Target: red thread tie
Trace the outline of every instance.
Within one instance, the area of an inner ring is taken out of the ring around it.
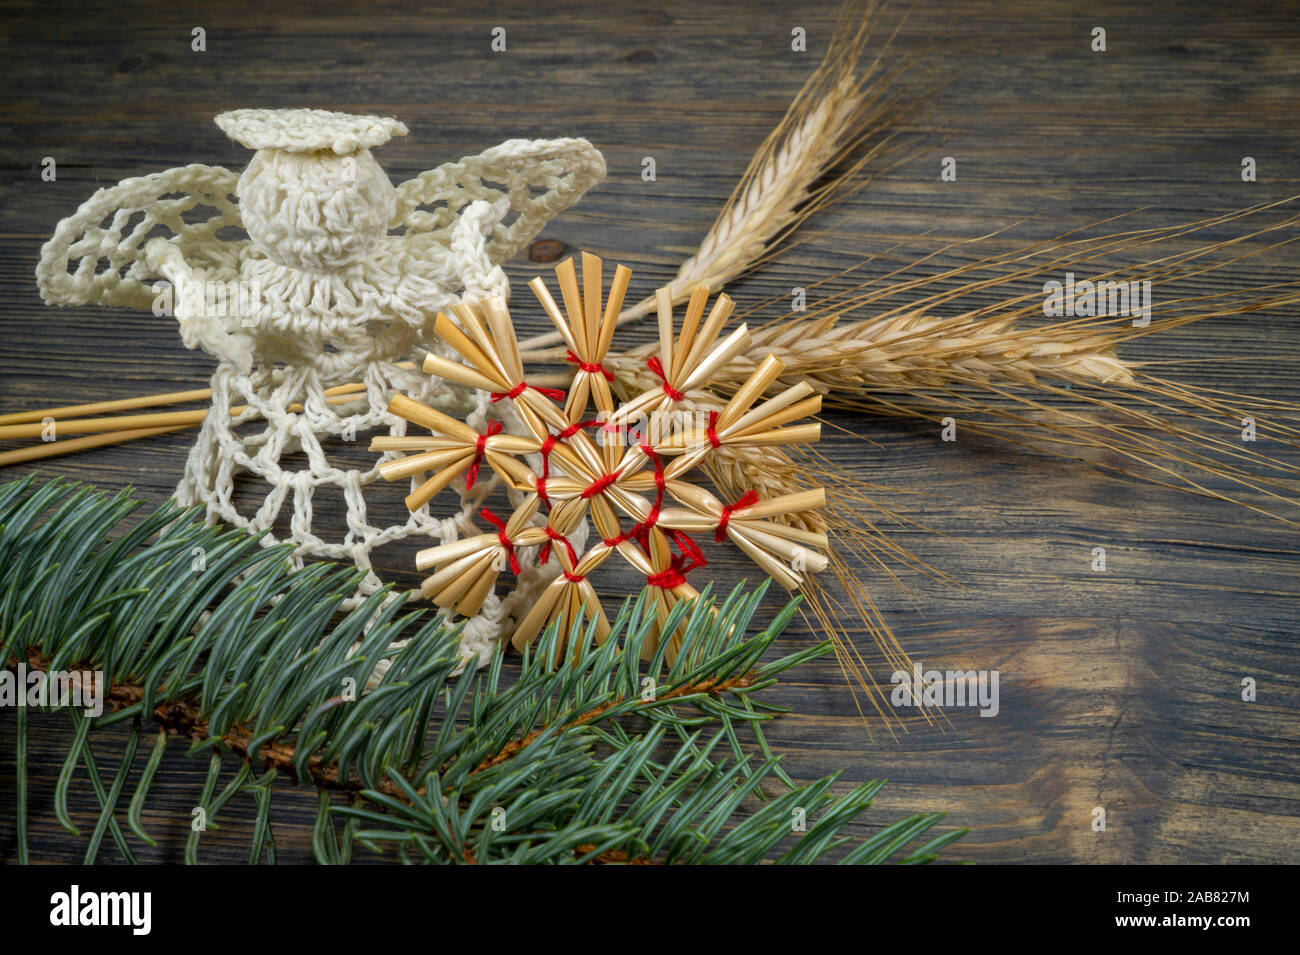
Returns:
[[[565,547],[571,562],[575,567],[577,563],[577,555],[570,541],[563,535],[556,531],[548,524],[544,530],[548,539],[539,553],[539,562],[544,565],[549,561],[552,541],[562,543]]]
[[[516,400],[528,389],[532,389],[553,400],[558,401],[565,399],[565,393],[562,389],[550,388],[540,388],[521,381],[508,392],[494,392],[490,394],[491,401],[495,403],[505,398]]]
[[[693,570],[706,565],[706,560],[695,541],[679,529],[668,532],[669,536],[677,545],[680,552],[672,558],[669,567],[662,571],[646,576],[648,585],[666,589],[671,589],[686,583],[686,574]]]
[[[621,474],[621,468],[602,476],[593,482],[586,488],[582,491],[580,496],[584,499],[588,499],[598,494],[601,494],[618,480]]]
[[[600,363],[590,363],[582,361],[572,350],[568,350],[566,354],[566,360],[575,364],[583,371],[592,374],[601,374],[607,381],[612,382],[615,380],[615,375],[611,372],[603,367]]]
[[[536,484],[536,491],[539,497],[549,510],[551,505],[545,489],[546,483],[549,477],[549,457],[554,448],[559,441],[568,439],[585,428],[600,423],[595,420],[572,423],[557,434],[549,434],[539,447],[539,452],[543,460],[542,474],[538,478]]]
[[[661,460],[653,448],[647,443],[643,443],[638,447],[654,463],[654,479],[656,487],[656,497],[653,505],[644,520],[639,523],[632,533],[634,535],[643,533],[658,523],[666,486],[664,471]]]
[[[677,545],[680,553],[674,562],[678,567],[681,573],[685,575],[695,569],[705,566],[707,562],[702,552],[693,539],[683,531],[674,529],[667,532],[669,536]]]
[[[647,585],[667,589],[672,589],[686,583],[685,575],[675,568],[671,567],[664,571],[647,576]]]
[[[557,440],[566,440],[572,437],[585,428],[599,424],[599,421],[592,419],[592,420],[576,422],[572,423],[556,435]]]
[[[719,415],[717,411],[710,411],[709,415],[709,419],[706,431],[706,437],[714,449],[721,447],[721,441],[715,430],[716,423]]]
[[[498,530],[497,536],[502,546],[506,551],[512,572],[516,574],[520,574],[520,566],[515,555],[514,546],[506,533],[506,522],[486,507],[480,510],[480,515],[486,520],[494,525]]]
[[[665,394],[671,399],[675,401],[682,401],[686,397],[683,393],[675,389],[668,381],[660,360],[658,356],[651,356],[647,361],[647,366],[663,383],[662,387]]]
[[[472,489],[476,479],[479,467],[485,453],[488,438],[501,432],[504,424],[498,420],[491,420],[488,425],[486,433],[479,434],[476,443],[476,451],[475,456],[466,473],[466,490]]]
[[[760,498],[756,491],[751,489],[733,504],[723,506],[715,535],[715,542],[723,542],[726,537],[728,527],[733,511],[746,509],[758,503]]]
[[[655,502],[644,520],[633,525],[631,529],[612,538],[602,540],[607,547],[614,547],[629,540],[643,538],[646,534],[658,521],[665,491],[666,483],[662,463],[657,453],[645,442],[638,447],[653,461],[655,470],[654,477],[657,490]]]
[[[539,497],[549,510],[551,506],[545,487],[549,476],[549,456],[555,445],[557,440],[555,435],[548,435],[539,448],[543,461],[542,473],[536,480],[536,491]]]

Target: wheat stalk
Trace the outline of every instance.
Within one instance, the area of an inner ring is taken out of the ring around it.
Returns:
[[[864,67],[862,62],[880,6],[875,0],[848,0],[840,13],[827,53],[778,123],[755,152],[741,178],[696,251],[667,285],[675,305],[686,299],[697,285],[717,290],[769,259],[804,220],[870,182],[874,175],[864,175],[867,167],[888,153],[894,134],[890,130],[904,106],[895,82],[904,70],[902,61],[888,66],[883,58],[889,43]],[[550,332],[521,341],[525,359],[536,360],[538,351],[560,344],[559,335]],[[641,318],[656,310],[656,297],[651,295],[621,311],[619,325]]]
[[[716,410],[768,354],[784,362],[781,387],[804,380],[825,394],[826,405],[932,419],[960,415],[964,430],[1071,457],[1101,449],[1111,460],[1089,462],[1105,469],[1233,501],[1201,483],[1209,474],[1295,505],[1295,467],[1215,434],[1250,413],[1276,442],[1297,446],[1300,430],[1285,423],[1297,407],[1181,385],[1144,373],[1144,364],[1121,357],[1117,349],[1131,339],[1217,316],[1238,315],[1300,302],[1295,283],[1187,297],[1161,297],[1148,326],[1135,328],[1128,319],[1088,318],[1042,323],[1042,291],[1016,291],[1014,284],[1090,267],[1105,256],[1128,254],[1282,205],[1276,202],[1179,226],[1083,239],[1064,236],[929,275],[904,276],[960,242],[908,260],[908,265],[825,300],[804,313],[760,324],[757,317],[774,303],[761,303],[736,317],[754,324],[751,348],[716,371],[706,390],[690,392],[685,401],[697,411]],[[873,487],[827,462],[816,449],[731,449],[715,458],[711,476],[720,490],[736,498],[752,488],[762,495],[789,493],[810,480],[828,489],[823,525],[836,539],[829,571],[833,588],[812,577],[804,588],[810,625],[830,634],[850,687],[863,691],[880,715],[881,692],[844,628],[844,619],[861,620],[887,662],[906,670],[906,656],[876,609],[862,578],[874,568],[900,583],[889,565],[901,561],[943,577],[898,544],[872,519],[873,510],[896,523],[902,519],[879,506]],[[1171,253],[1154,255],[1122,274],[1116,269],[1085,273],[1093,279],[1151,281],[1154,287],[1209,273],[1293,240],[1287,239],[1237,255],[1234,246],[1300,222],[1294,215],[1277,224]],[[604,358],[620,394],[637,394],[660,384],[645,363],[654,345]],[[986,299],[992,290],[994,302],[943,316],[966,297]],[[1286,473],[1286,481],[1261,473],[1270,467]]]
[[[892,736],[894,723],[900,721],[896,710],[885,705],[888,694],[872,676],[872,668],[851,638],[849,620],[858,623],[869,635],[890,672],[911,669],[911,661],[871,597],[866,571],[877,569],[909,593],[890,565],[891,559],[911,565],[936,578],[953,581],[902,547],[872,521],[873,511],[896,523],[909,523],[874,500],[874,487],[828,461],[812,446],[755,448],[723,445],[708,460],[705,467],[719,492],[734,501],[752,489],[765,499],[815,486],[826,488],[827,505],[819,510],[771,517],[778,521],[819,533],[833,533],[835,546],[829,550],[827,574],[835,583],[830,585],[817,574],[807,574],[800,589],[805,602],[801,612],[810,629],[830,638],[839,665],[869,733],[868,713],[862,702],[863,697]],[[710,391],[689,391],[682,404],[692,412],[720,411],[722,404]],[[935,715],[923,707],[917,715],[926,722],[935,723]]]
[[[1162,299],[1152,308],[1157,317],[1140,329],[1125,319],[1099,317],[1030,325],[1025,322],[1041,316],[1042,292],[1010,292],[1016,283],[1085,269],[1103,257],[1137,250],[1284,205],[1271,203],[1184,225],[1082,239],[1067,235],[929,275],[905,278],[903,268],[826,298],[808,311],[767,322],[751,332],[752,348],[720,370],[711,385],[724,393],[744,380],[762,358],[774,353],[785,365],[782,383],[805,380],[827,394],[828,401],[866,391],[906,393],[958,383],[973,385],[1037,385],[1042,377],[1063,384],[1136,385],[1139,364],[1119,357],[1116,350],[1123,342],[1208,318],[1278,307],[1300,300],[1293,283],[1187,299]],[[1123,270],[1112,268],[1089,275],[1095,279],[1149,280],[1154,288],[1217,271],[1244,258],[1294,241],[1294,237],[1228,259],[1211,256],[1249,240],[1300,224],[1298,215],[1232,238],[1157,257]],[[608,357],[606,364],[635,388],[654,385],[644,364],[650,345]],[[1008,288],[997,301],[944,318],[937,313],[964,298]],[[984,236],[935,250],[908,263],[912,269],[956,247],[990,238]],[[736,319],[752,323],[768,302],[736,314]],[[870,318],[845,321],[844,317],[863,312],[873,313]],[[1250,302],[1242,298],[1261,291],[1274,293]],[[904,305],[892,304],[902,296],[912,296]],[[874,261],[866,256],[855,269]]]
[[[963,429],[1074,458],[1097,450],[1111,453],[1104,468],[1133,476],[1136,465],[1170,485],[1231,500],[1203,485],[1209,474],[1289,504],[1300,503],[1295,468],[1226,434],[1248,416],[1277,444],[1297,448],[1300,429],[1291,423],[1298,408],[1180,385],[1145,373],[1142,363],[1120,357],[1117,350],[1125,341],[1210,318],[1278,308],[1300,302],[1297,283],[1158,299],[1149,325],[1135,328],[1127,318],[1087,318],[1041,323],[1042,292],[1015,292],[1014,283],[1087,268],[1104,256],[1129,253],[1282,205],[1271,203],[1185,225],[1084,239],[1060,236],[1031,247],[915,278],[900,278],[897,272],[829,297],[809,312],[766,323],[752,332],[752,349],[716,372],[709,386],[724,396],[745,380],[758,361],[772,353],[785,364],[781,386],[804,380],[825,393],[827,406],[927,418],[960,417]],[[1298,224],[1298,216],[1233,237],[1151,257],[1122,273],[1113,268],[1091,277],[1149,281],[1161,290],[1174,281],[1214,272],[1245,258],[1294,242],[1294,236],[1237,254],[1236,245]],[[643,349],[605,359],[625,388],[635,390],[652,387]],[[994,302],[944,318],[935,313],[970,296],[1006,288]],[[758,480],[760,462],[736,461],[737,476]],[[780,467],[798,473],[804,464],[789,458]],[[865,310],[872,318],[842,320]]]
[[[804,202],[813,196],[815,184],[842,154],[842,144],[855,127],[854,119],[861,111],[862,102],[858,82],[845,76],[801,118],[777,128],[774,148],[760,148],[736,191],[730,198],[698,249],[682,266],[668,286],[675,300],[687,296],[695,286],[722,287],[758,263],[775,239],[790,230],[814,211],[814,204]],[[648,314],[655,304],[652,296],[627,311],[632,315]],[[847,182],[841,177],[829,186],[841,186]]]
[[[713,386],[725,393],[744,382],[761,358],[774,354],[785,364],[784,381],[806,381],[828,395],[865,390],[904,391],[944,386],[957,382],[980,384],[999,382],[1033,385],[1043,376],[1071,383],[1130,384],[1134,379],[1134,365],[1116,356],[1114,345],[1103,331],[1083,328],[1017,328],[1012,317],[972,321],[967,314],[947,319],[911,312],[883,319],[838,324],[834,315],[810,321],[793,321],[754,332],[752,350],[727,364],[713,380]],[[644,361],[649,352],[641,348],[606,362],[632,386],[644,388],[654,385]]]

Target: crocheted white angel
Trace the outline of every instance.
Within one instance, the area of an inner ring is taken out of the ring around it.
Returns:
[[[45,302],[61,305],[103,304],[156,309],[169,298],[185,345],[202,348],[219,361],[211,382],[212,404],[175,495],[182,504],[205,503],[209,519],[257,530],[271,529],[286,501],[291,501],[290,539],[300,555],[352,560],[368,573],[359,594],[372,593],[380,584],[368,557],[374,547],[415,534],[443,540],[476,530],[468,518],[473,502],[457,518],[439,521],[422,508],[403,523],[380,528],[369,523],[361,488],[377,479],[378,470],[342,466],[330,460],[321,439],[331,434],[350,438],[377,427],[402,435],[406,424],[385,410],[394,391],[413,394],[451,411],[484,417],[486,397],[425,376],[404,361],[419,349],[442,351],[432,331],[437,312],[463,300],[509,293],[501,265],[606,172],[602,155],[584,139],[510,140],[472,157],[438,166],[394,187],[370,151],[408,130],[396,119],[301,109],[249,109],[220,114],[215,121],[233,140],[256,151],[243,174],[199,163],[125,181],[96,193],[58,227],[43,249],[36,276]],[[328,486],[340,488],[348,506],[345,539],[326,542],[312,530],[314,492]],[[247,471],[266,484],[257,507],[243,514],[234,499],[234,475]],[[306,459],[291,465],[285,458],[299,451]],[[365,390],[335,386],[362,381]]]

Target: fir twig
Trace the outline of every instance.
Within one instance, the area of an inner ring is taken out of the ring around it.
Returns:
[[[319,563],[294,571],[283,547],[264,548],[244,532],[223,532],[168,504],[122,530],[138,500],[56,481],[37,487],[29,480],[0,485],[0,653],[8,666],[24,661],[50,669],[101,670],[108,706],[99,717],[69,709],[76,731],[56,789],[55,810],[67,829],[76,832],[67,802],[77,767],[85,768],[100,809],[86,843],[86,862],[96,861],[106,834],[128,861],[135,861],[128,833],[152,846],[140,817],[170,737],[187,742],[189,755],[209,760],[199,803],[212,830],[221,809],[241,794],[253,797],[256,818],[248,851],[251,863],[276,860],[270,812],[278,776],[311,780],[321,791],[312,844],[320,863],[347,863],[354,844],[394,849],[401,860],[441,863],[756,863],[928,861],[962,830],[949,831],[909,849],[940,817],[912,815],[861,841],[846,832],[880,788],[874,781],[835,794],[837,776],[782,788],[784,776],[761,731],[761,723],[783,709],[761,696],[783,673],[829,650],[823,643],[774,659],[773,645],[797,607],[793,603],[756,634],[749,635],[762,592],[735,590],[716,607],[708,595],[673,609],[685,638],[670,664],[662,647],[644,664],[640,652],[656,620],[644,596],[625,603],[605,644],[596,646],[592,631],[562,634],[553,626],[507,675],[504,654],[481,671],[457,678],[459,633],[442,618],[402,613],[403,598],[385,590],[341,618],[337,609],[354,587],[356,571]],[[95,730],[129,721],[130,740],[115,773],[103,773],[91,752]],[[18,722],[19,859],[27,859],[27,713]],[[130,780],[146,720],[159,727],[142,774]],[[191,831],[184,856],[199,859],[201,832]],[[346,806],[329,795],[345,789]],[[238,769],[222,786],[233,757]]]

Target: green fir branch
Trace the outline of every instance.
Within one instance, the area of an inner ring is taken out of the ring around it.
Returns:
[[[640,652],[655,623],[645,593],[623,605],[608,641],[596,647],[591,627],[561,638],[554,626],[509,669],[501,653],[485,668],[460,676],[459,629],[443,616],[404,611],[405,596],[385,588],[346,614],[340,608],[360,579],[356,569],[321,563],[294,570],[287,545],[264,547],[258,537],[205,525],[197,512],[166,504],[125,528],[140,500],[56,480],[39,486],[30,478],[0,486],[0,660],[52,670],[101,670],[108,704],[99,717],[68,708],[75,730],[55,789],[54,812],[65,829],[85,839],[87,863],[99,859],[106,838],[133,862],[132,839],[154,846],[141,817],[166,750],[176,742],[209,764],[198,806],[212,829],[222,808],[238,795],[252,798],[256,815],[248,856],[251,864],[276,860],[270,816],[278,779],[310,780],[320,792],[312,842],[319,863],[347,864],[357,844],[409,861],[439,863],[696,863],[929,862],[964,829],[934,834],[940,815],[913,815],[859,841],[846,833],[883,785],[875,781],[837,792],[838,775],[797,786],[785,775],[762,733],[762,723],[785,710],[760,696],[783,674],[831,649],[828,642],[773,659],[772,647],[798,606],[793,602],[753,636],[748,636],[764,590],[735,589],[719,604],[710,594],[675,609],[668,631],[685,619],[683,646],[671,665],[663,651],[644,664]],[[18,857],[28,862],[28,720],[23,707],[17,717]],[[79,834],[67,807],[71,782],[84,769],[100,808],[92,830]],[[100,767],[94,756],[94,731],[120,723],[128,725],[126,748],[117,767]],[[195,829],[185,845],[186,862],[198,861],[203,832]]]

